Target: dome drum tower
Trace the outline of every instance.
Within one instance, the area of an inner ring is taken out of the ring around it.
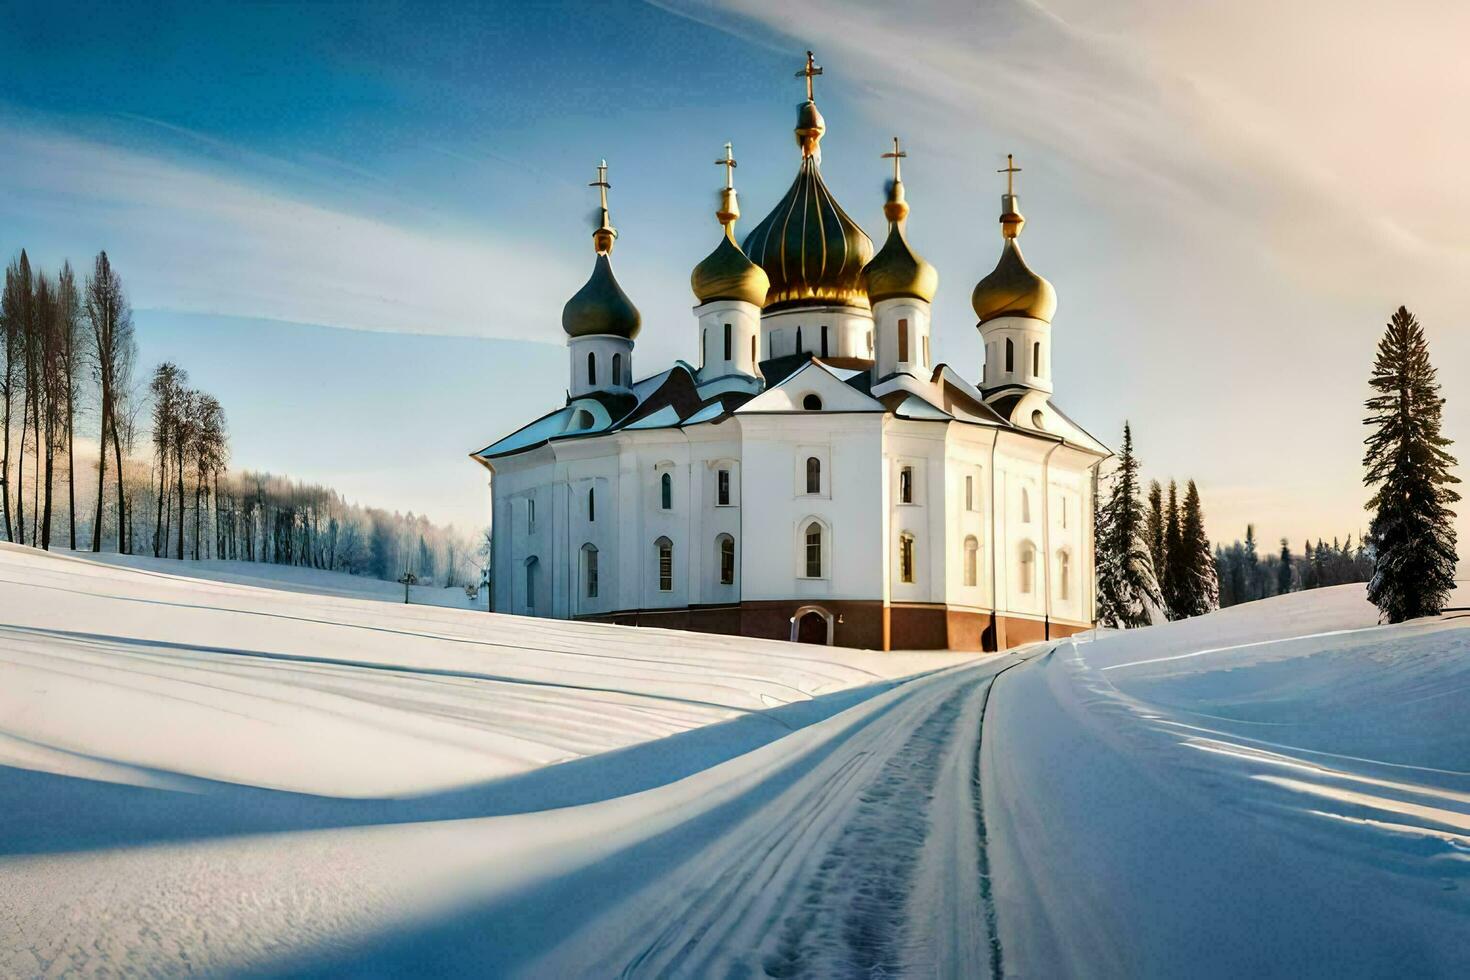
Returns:
[[[1003,195],[1000,222],[1005,245],[995,269],[975,286],[971,299],[986,352],[980,388],[987,392],[1000,388],[1023,387],[1049,393],[1053,391],[1051,372],[1051,322],[1056,306],[1056,293],[1049,282],[1029,269],[1016,242],[1025,223],[1014,189],[1014,174],[1020,171],[1008,154],[1007,179],[1007,193]]]
[[[733,183],[733,169],[737,166],[730,143],[726,143],[724,158],[714,162],[726,168],[726,179],[717,216],[725,232],[714,251],[697,265],[691,275],[691,288],[699,302],[693,309],[699,326],[700,381],[734,375],[756,378],[758,374],[761,308],[769,288],[769,281],[764,271],[747,258],[735,241],[734,226],[740,214],[737,195]]]
[[[568,301],[563,310],[562,323],[569,350],[569,397],[573,399],[599,392],[626,394],[630,392],[633,375],[632,356],[635,339],[641,327],[641,315],[618,283],[612,271],[609,257],[618,234],[610,221],[607,200],[606,160],[598,166],[598,179],[589,185],[600,188],[600,224],[592,233],[596,257],[592,274],[582,288]]]
[[[796,74],[807,79],[807,100],[799,106],[795,135],[802,157],[797,177],[782,200],[744,239],[744,253],[767,273],[769,285],[761,319],[763,357],[773,358],[805,353],[822,357],[872,359],[872,311],[861,281],[863,268],[873,256],[873,241],[837,202],[820,174],[820,141],[827,127],[813,99],[812,78],[822,72],[808,51],[806,68]]]

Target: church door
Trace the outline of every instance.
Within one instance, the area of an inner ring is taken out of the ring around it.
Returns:
[[[826,619],[821,613],[814,611],[809,611],[802,616],[798,623],[797,640],[801,643],[808,643],[822,645],[826,645],[828,641],[828,627]]]

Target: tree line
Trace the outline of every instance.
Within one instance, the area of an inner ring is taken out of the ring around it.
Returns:
[[[1130,628],[1200,615],[1218,608],[1220,592],[1215,561],[1204,528],[1204,515],[1199,491],[1193,479],[1188,481],[1181,501],[1177,483],[1171,480],[1166,494],[1160,481],[1151,481],[1145,500],[1141,487],[1140,464],[1134,452],[1131,424],[1125,422],[1121,452],[1111,473],[1100,476],[1094,492],[1095,516],[1095,557],[1097,572],[1097,619],[1101,625]]]
[[[1245,540],[1209,551],[1196,484],[1189,480],[1182,504],[1172,480],[1166,493],[1158,481],[1151,482],[1145,504],[1130,426],[1125,422],[1122,448],[1111,473],[1099,478],[1094,490],[1098,623],[1127,628],[1196,615],[1208,610],[1297,591],[1366,581],[1368,596],[1388,623],[1442,613],[1454,588],[1458,560],[1453,506],[1460,498],[1451,441],[1442,431],[1443,399],[1424,330],[1403,305],[1392,314],[1378,345],[1369,381],[1363,483],[1373,491],[1366,508],[1373,513],[1368,532],[1353,539],[1307,542],[1297,556],[1283,537],[1278,554],[1259,555],[1253,526],[1247,526]]]
[[[136,351],[130,310],[121,281],[104,251],[97,255],[91,272],[80,286],[68,261],[54,277],[32,268],[25,250],[6,267],[4,290],[0,297],[0,482],[0,518],[7,541],[51,547],[57,515],[58,454],[64,456],[66,468],[66,529],[69,546],[77,548],[78,514],[75,459],[78,424],[89,407],[95,410],[99,451],[91,546],[94,551],[101,549],[109,443],[112,448],[118,513],[126,513],[124,458],[134,442],[136,416],[128,397]],[[28,487],[26,466],[28,454],[31,464]],[[120,536],[117,548],[126,550],[126,543]],[[126,523],[116,522],[120,535]]]
[[[1375,551],[1361,534],[1355,546],[1353,535],[1327,543],[1319,538],[1315,545],[1307,539],[1300,553],[1293,553],[1287,539],[1282,538],[1279,551],[1260,555],[1253,526],[1247,525],[1245,541],[1236,540],[1230,546],[1216,546],[1215,559],[1220,587],[1220,606],[1224,607],[1277,595],[1335,585],[1367,582],[1371,578],[1375,557]]]
[[[121,278],[104,251],[97,255],[90,274],[81,283],[67,261],[54,276],[33,268],[25,250],[7,265],[0,312],[0,521],[7,541],[49,549],[54,544],[131,554],[146,550],[159,557],[269,562],[360,574],[396,581],[410,573],[417,582],[453,586],[478,584],[480,551],[451,528],[435,526],[424,517],[351,504],[330,488],[264,472],[231,472],[227,415],[217,397],[191,386],[187,370],[173,362],[160,363],[142,383],[135,379],[137,347],[130,304]]]

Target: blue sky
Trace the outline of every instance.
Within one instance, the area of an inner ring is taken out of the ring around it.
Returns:
[[[1198,478],[1214,535],[1234,538],[1254,519],[1264,537],[1345,534],[1367,524],[1358,487],[1361,403],[1374,340],[1393,305],[1407,301],[1428,325],[1450,401],[1449,434],[1470,439],[1456,397],[1470,395],[1466,331],[1469,144],[1455,121],[1470,92],[1452,40],[1470,26],[1454,4],[1417,4],[1398,15],[1307,0],[1287,12],[1250,0],[1223,10],[1185,10],[1159,1],[886,5],[742,0],[729,4],[16,6],[0,44],[0,253],[25,247],[46,267],[107,248],[131,289],[144,367],[176,357],[230,412],[237,463],[329,482],[357,499],[476,527],[488,517],[483,475],[464,455],[559,402],[566,379],[558,312],[589,271],[592,166],[609,159],[618,277],[646,317],[636,360],[640,374],[695,355],[687,272],[716,242],[714,157],[733,140],[747,230],[784,191],[798,163],[791,132],[802,52],[812,46],[826,70],[816,89],[828,126],[823,171],[844,206],[879,239],[886,142],[896,132],[906,142],[911,240],[941,271],[934,353],[978,377],[980,352],[967,295],[998,254],[996,166],[1018,154],[1028,260],[1058,287],[1055,354],[1059,403],[1109,442],[1130,416],[1149,475]]]

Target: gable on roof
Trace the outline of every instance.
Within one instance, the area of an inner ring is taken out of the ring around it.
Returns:
[[[818,410],[826,412],[885,412],[883,404],[847,383],[846,371],[831,368],[819,359],[812,359],[738,409],[736,414],[785,413]],[[808,397],[813,397],[819,401],[820,409],[807,409]]]

